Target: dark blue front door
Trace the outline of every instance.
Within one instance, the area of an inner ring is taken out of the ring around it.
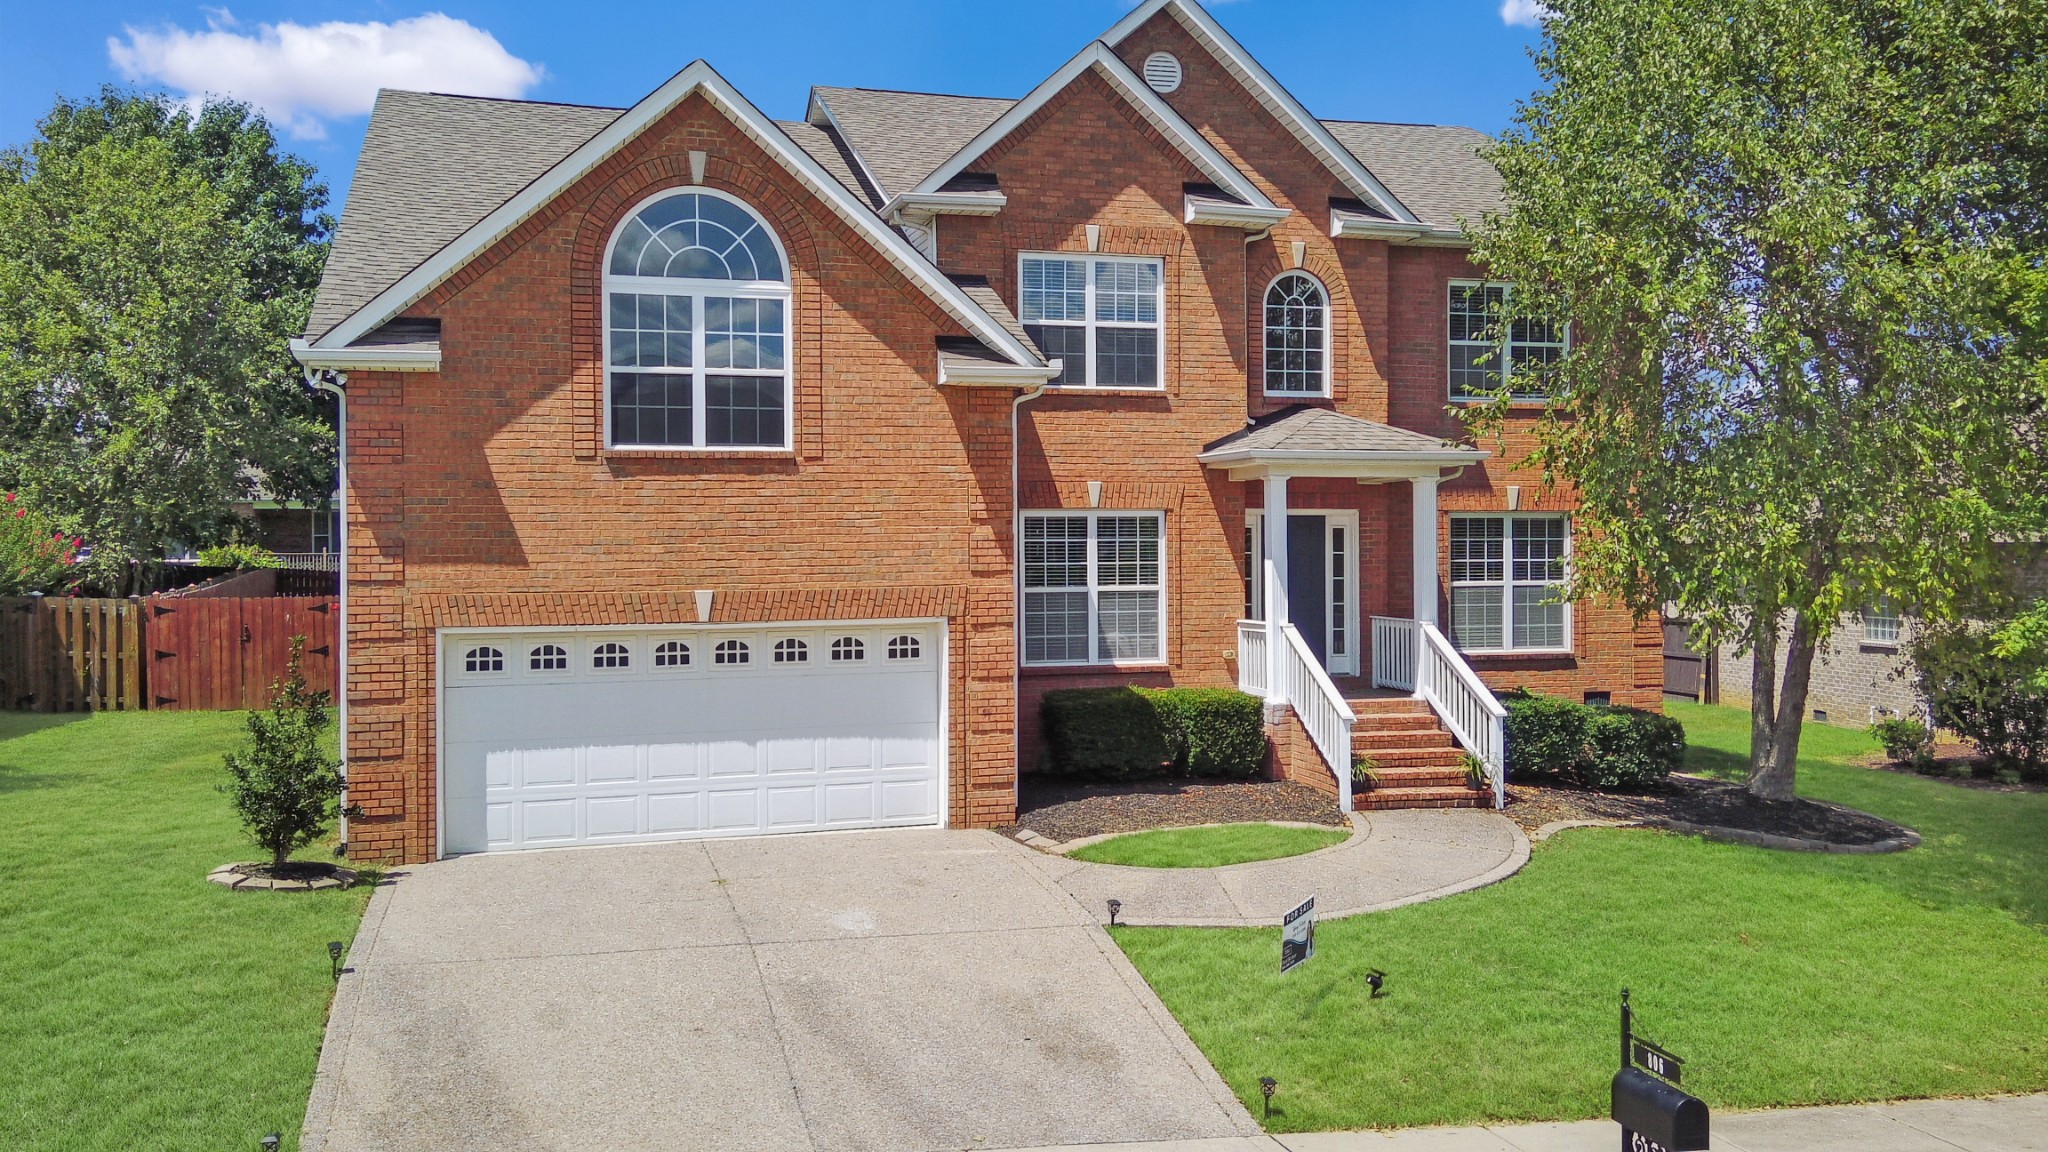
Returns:
[[[1288,519],[1288,606],[1290,619],[1320,663],[1327,668],[1329,597],[1328,580],[1329,549],[1326,516],[1291,514]]]

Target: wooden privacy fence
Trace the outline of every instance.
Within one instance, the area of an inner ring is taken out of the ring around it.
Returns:
[[[1694,651],[1690,646],[1689,626],[1682,621],[1665,620],[1663,626],[1664,694],[1707,703],[1719,703],[1718,658],[1715,653]]]
[[[144,709],[144,603],[139,599],[99,599],[30,596],[0,598],[0,708],[49,712]]]
[[[147,605],[146,641],[149,652],[147,687],[150,708],[174,710],[256,709],[268,706],[272,683],[286,671],[291,637],[307,637],[303,671],[311,690],[334,692],[338,604],[332,597],[184,597],[152,596]]]

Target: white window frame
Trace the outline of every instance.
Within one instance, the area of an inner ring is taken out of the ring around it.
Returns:
[[[1897,608],[1888,601],[1881,598],[1862,610],[1862,643],[1872,647],[1895,648],[1902,644],[1903,620]]]
[[[1502,512],[1498,513],[1454,513],[1451,522],[1496,520],[1502,522],[1503,540],[1502,577],[1500,581],[1463,581],[1451,578],[1448,564],[1446,574],[1449,588],[1498,588],[1502,602],[1501,645],[1493,647],[1470,647],[1458,642],[1459,651],[1478,654],[1569,654],[1573,651],[1574,615],[1572,601],[1562,600],[1562,646],[1520,647],[1514,646],[1514,592],[1515,588],[1563,586],[1570,576],[1575,535],[1570,517],[1560,514]],[[1513,521],[1518,519],[1561,521],[1565,527],[1563,559],[1565,579],[1557,581],[1517,581],[1514,577],[1515,562]]]
[[[1260,320],[1259,337],[1261,352],[1261,389],[1267,398],[1328,399],[1333,393],[1333,331],[1332,296],[1327,283],[1305,269],[1296,268],[1284,271],[1273,277],[1259,297],[1258,305]],[[1271,389],[1270,351],[1269,338],[1272,327],[1267,321],[1268,296],[1282,280],[1296,276],[1304,278],[1315,284],[1322,295],[1322,367],[1320,389],[1314,392],[1278,390]]]
[[[1120,510],[1043,509],[1020,512],[1017,523],[1018,556],[1017,581],[1018,658],[1022,667],[1153,667],[1167,663],[1170,612],[1168,597],[1170,561],[1165,511],[1153,510]],[[1086,556],[1087,584],[1028,589],[1022,553],[1025,524],[1033,518],[1084,519],[1089,521]],[[1031,660],[1026,657],[1025,628],[1029,592],[1077,592],[1086,591],[1088,602],[1088,659],[1059,661]],[[1097,523],[1104,519],[1125,519],[1150,518],[1159,525],[1158,581],[1148,585],[1106,585],[1101,584]],[[1104,592],[1155,592],[1159,604],[1158,650],[1147,657],[1104,660],[1101,648],[1100,621],[1100,596]]]
[[[1168,321],[1165,264],[1163,257],[1081,252],[1020,252],[1017,265],[1018,285],[1017,312],[1020,318],[1024,315],[1024,267],[1030,260],[1079,261],[1087,266],[1083,321],[1024,322],[1033,327],[1080,328],[1085,331],[1085,352],[1081,380],[1072,379],[1073,365],[1065,365],[1065,371],[1069,378],[1065,383],[1050,385],[1052,389],[1081,389],[1140,392],[1159,392],[1165,390],[1168,365],[1166,335]],[[1156,326],[1097,320],[1097,263],[1150,265],[1157,273],[1156,308],[1158,319]],[[1097,333],[1103,327],[1128,330],[1154,327],[1156,340],[1155,358],[1159,380],[1153,385],[1098,384],[1096,380]]]
[[[1324,605],[1326,614],[1325,650],[1328,655],[1328,672],[1334,675],[1361,675],[1359,583],[1359,514],[1356,510],[1289,507],[1289,516],[1317,516],[1325,519],[1324,553],[1325,557]],[[1263,509],[1247,510],[1247,603],[1250,619],[1265,620]],[[1333,536],[1338,531],[1345,533],[1341,558],[1335,555]],[[1342,586],[1341,614],[1328,611],[1338,597],[1340,581]]]
[[[622,216],[607,241],[602,257],[598,319],[602,334],[600,391],[605,450],[619,452],[793,455],[796,399],[795,365],[796,339],[790,264],[786,247],[765,218],[747,202],[720,191],[700,186],[668,188],[645,198]],[[752,216],[768,237],[782,264],[784,281],[750,281],[613,275],[610,270],[613,251],[627,224],[659,201],[686,194],[707,196],[726,201]],[[620,372],[688,377],[692,388],[692,440],[690,444],[619,443],[614,438],[611,297],[614,292],[691,298],[691,365],[690,369],[619,367]],[[784,365],[780,372],[758,369],[710,369],[705,365],[705,298],[716,297],[779,301],[783,312]],[[783,442],[779,446],[706,444],[708,377],[713,375],[782,380],[783,386]]]
[[[1510,282],[1466,279],[1453,279],[1448,282],[1445,295],[1446,373],[1447,393],[1452,404],[1485,403],[1491,401],[1489,396],[1461,390],[1453,375],[1460,358],[1451,354],[1461,348],[1485,348],[1495,356],[1489,369],[1507,389],[1510,400],[1525,402],[1547,402],[1550,396],[1544,391],[1519,392],[1514,390],[1514,350],[1518,347],[1556,349],[1561,357],[1570,351],[1570,325],[1565,323],[1556,324],[1560,339],[1553,341],[1515,341],[1511,327],[1496,341],[1450,339],[1451,306],[1457,291],[1477,289],[1502,289],[1504,301],[1512,297],[1514,285]]]

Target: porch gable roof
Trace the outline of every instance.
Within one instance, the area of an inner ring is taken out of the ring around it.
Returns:
[[[1484,450],[1458,445],[1439,438],[1362,419],[1320,407],[1295,405],[1255,420],[1244,429],[1206,445],[1197,459],[1206,466],[1225,469],[1238,479],[1270,475],[1346,477],[1368,480],[1435,478],[1444,467],[1463,467],[1478,463],[1492,454]]]

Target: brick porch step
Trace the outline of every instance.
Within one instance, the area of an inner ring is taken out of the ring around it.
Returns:
[[[1354,757],[1364,754],[1372,757],[1379,771],[1403,769],[1421,769],[1456,770],[1463,779],[1463,751],[1455,747],[1430,748],[1375,749],[1368,751],[1354,748]]]
[[[1419,727],[1411,729],[1354,729],[1353,747],[1355,751],[1363,752],[1368,751],[1409,749],[1446,748],[1455,746],[1454,738],[1433,723],[1430,727]]]
[[[1384,766],[1376,770],[1377,783],[1376,789],[1399,788],[1465,788],[1466,776],[1462,767],[1418,767],[1388,768]]]
[[[1354,793],[1354,809],[1362,811],[1379,811],[1409,809],[1491,808],[1492,794],[1467,788],[1461,785],[1454,787],[1392,787]]]

